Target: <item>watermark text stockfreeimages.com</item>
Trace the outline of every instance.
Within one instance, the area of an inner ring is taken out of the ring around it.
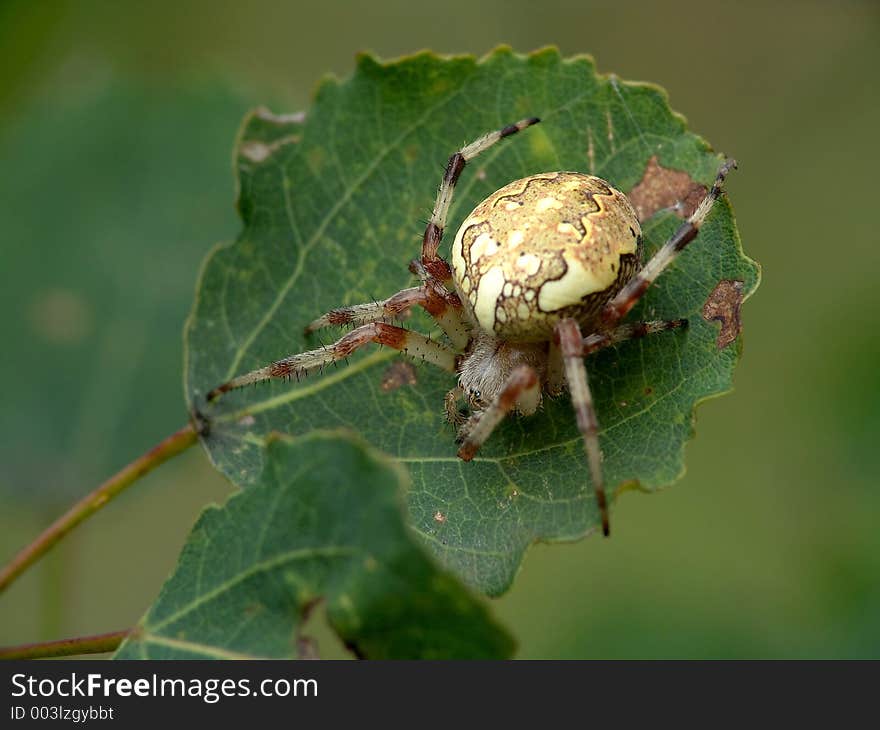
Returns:
[[[13,674],[12,679],[12,698],[81,698],[180,697],[200,698],[205,702],[211,704],[218,702],[223,698],[244,697],[318,697],[318,684],[315,678],[302,679],[270,678],[254,681],[248,678],[231,679],[169,678],[156,675],[134,679],[107,677],[99,673],[80,674],[72,671],[69,676],[58,678],[40,678],[24,673]]]

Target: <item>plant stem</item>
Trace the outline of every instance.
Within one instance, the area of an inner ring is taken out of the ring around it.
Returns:
[[[33,542],[18,553],[0,572],[0,594],[21,574],[48,551],[73,528],[99,510],[133,483],[156,467],[195,443],[197,436],[196,431],[191,423],[164,440],[140,457],[126,466],[77,503],[51,525]]]
[[[65,620],[69,603],[66,599],[68,586],[68,578],[73,578],[75,560],[76,544],[67,543],[64,550],[53,550],[43,559],[42,568],[38,573],[39,590],[39,637],[63,636],[69,632],[65,628]],[[54,509],[44,511],[45,519],[40,523],[49,524],[58,513],[60,506],[56,504]]]
[[[73,638],[40,643],[34,643],[9,647],[0,647],[0,660],[49,658],[85,654],[105,653],[115,650],[130,633],[131,629],[119,631],[98,635]]]

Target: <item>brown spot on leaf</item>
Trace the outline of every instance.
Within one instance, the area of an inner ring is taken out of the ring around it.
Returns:
[[[702,316],[707,321],[721,321],[721,327],[716,340],[716,345],[719,350],[725,348],[735,341],[742,328],[740,314],[740,310],[743,298],[743,282],[738,280],[721,280],[707,299],[703,307]]]
[[[706,194],[707,189],[693,180],[687,172],[661,167],[656,156],[652,156],[639,183],[631,190],[628,197],[635,210],[640,221],[644,222],[660,210],[673,207],[681,218],[689,217]]]
[[[415,385],[417,382],[416,371],[412,364],[403,360],[398,360],[393,363],[387,368],[383,374],[380,388],[385,392],[389,392],[397,389],[405,385]]]
[[[439,511],[436,511],[433,517],[436,522],[441,523],[445,523],[447,518],[446,517],[443,513],[438,510]]]

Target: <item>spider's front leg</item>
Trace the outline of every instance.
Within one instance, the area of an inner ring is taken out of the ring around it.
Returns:
[[[267,366],[237,377],[219,386],[208,393],[207,400],[212,401],[224,393],[251,384],[275,378],[288,379],[306,374],[311,371],[346,358],[358,349],[370,343],[375,343],[388,346],[435,365],[449,372],[455,372],[456,355],[453,351],[421,334],[385,323],[374,322],[356,328],[334,343],[322,348],[286,357]]]
[[[422,286],[403,290],[383,301],[350,306],[333,310],[312,322],[306,329],[306,333],[331,325],[361,324],[392,318],[412,306],[421,306],[435,319],[457,349],[463,349],[469,341],[469,328],[462,315],[462,305],[457,295],[449,290],[448,286],[452,279],[452,272],[448,263],[438,254],[456,184],[467,163],[497,143],[540,121],[533,116],[484,135],[451,155],[440,184],[431,217],[424,231],[420,258],[411,263],[410,270],[422,280]]]
[[[424,232],[420,259],[413,262],[410,269],[424,279],[430,278],[445,284],[452,280],[452,272],[448,263],[437,254],[444,232],[455,187],[462,172],[468,162],[503,139],[507,138],[528,127],[538,123],[541,120],[533,116],[484,135],[451,155],[448,161],[437,195],[431,217]]]

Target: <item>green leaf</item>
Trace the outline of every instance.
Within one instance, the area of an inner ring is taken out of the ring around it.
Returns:
[[[437,569],[414,539],[401,517],[400,491],[408,480],[405,472],[391,460],[342,433],[315,433],[295,439],[274,438],[267,448],[265,468],[255,487],[232,496],[224,507],[208,507],[193,528],[176,569],[153,606],[115,657],[125,659],[246,658],[289,658],[298,656],[303,624],[318,602],[324,602],[330,625],[357,655],[370,658],[504,658],[514,650],[511,638],[491,618],[482,603],[469,594],[454,577]]]
[[[355,355],[350,364],[299,384],[276,383],[230,394],[206,409],[203,394],[229,377],[317,344],[303,335],[303,326],[327,309],[387,296],[412,283],[406,264],[418,254],[420,239],[448,154],[482,133],[527,116],[541,116],[543,123],[491,149],[466,169],[455,195],[443,250],[447,254],[453,232],[476,203],[510,180],[548,170],[590,170],[628,193],[642,180],[652,158],[706,186],[713,180],[720,158],[670,110],[662,89],[600,76],[586,56],[564,61],[554,49],[523,56],[502,48],[478,62],[468,56],[442,59],[426,53],[385,65],[363,55],[350,81],[324,81],[305,120],[252,115],[243,125],[236,157],[244,228],[235,244],[215,250],[205,264],[187,334],[187,391],[191,406],[204,410],[212,425],[203,441],[215,465],[241,487],[253,483],[262,468],[261,438],[272,430],[296,434],[344,424],[408,466],[414,482],[408,497],[412,527],[441,560],[471,584],[492,595],[508,588],[530,542],[578,539],[596,528],[598,516],[574,416],[566,396],[548,403],[539,415],[505,422],[470,464],[457,460],[453,429],[443,421],[441,401],[455,379],[428,366],[417,366],[417,382],[387,392],[379,386],[396,353],[381,349]],[[652,289],[630,318],[690,318],[689,329],[630,342],[590,358],[587,363],[600,420],[605,473],[610,487],[652,490],[673,482],[683,471],[683,445],[692,433],[692,413],[698,401],[729,390],[740,346],[716,347],[718,324],[701,318],[702,307],[720,279],[742,281],[744,297],[758,285],[758,267],[743,255],[729,204],[722,199],[694,243]],[[648,255],[672,232],[680,220],[667,209],[644,222]],[[408,323],[429,332],[432,323],[417,315]]]

